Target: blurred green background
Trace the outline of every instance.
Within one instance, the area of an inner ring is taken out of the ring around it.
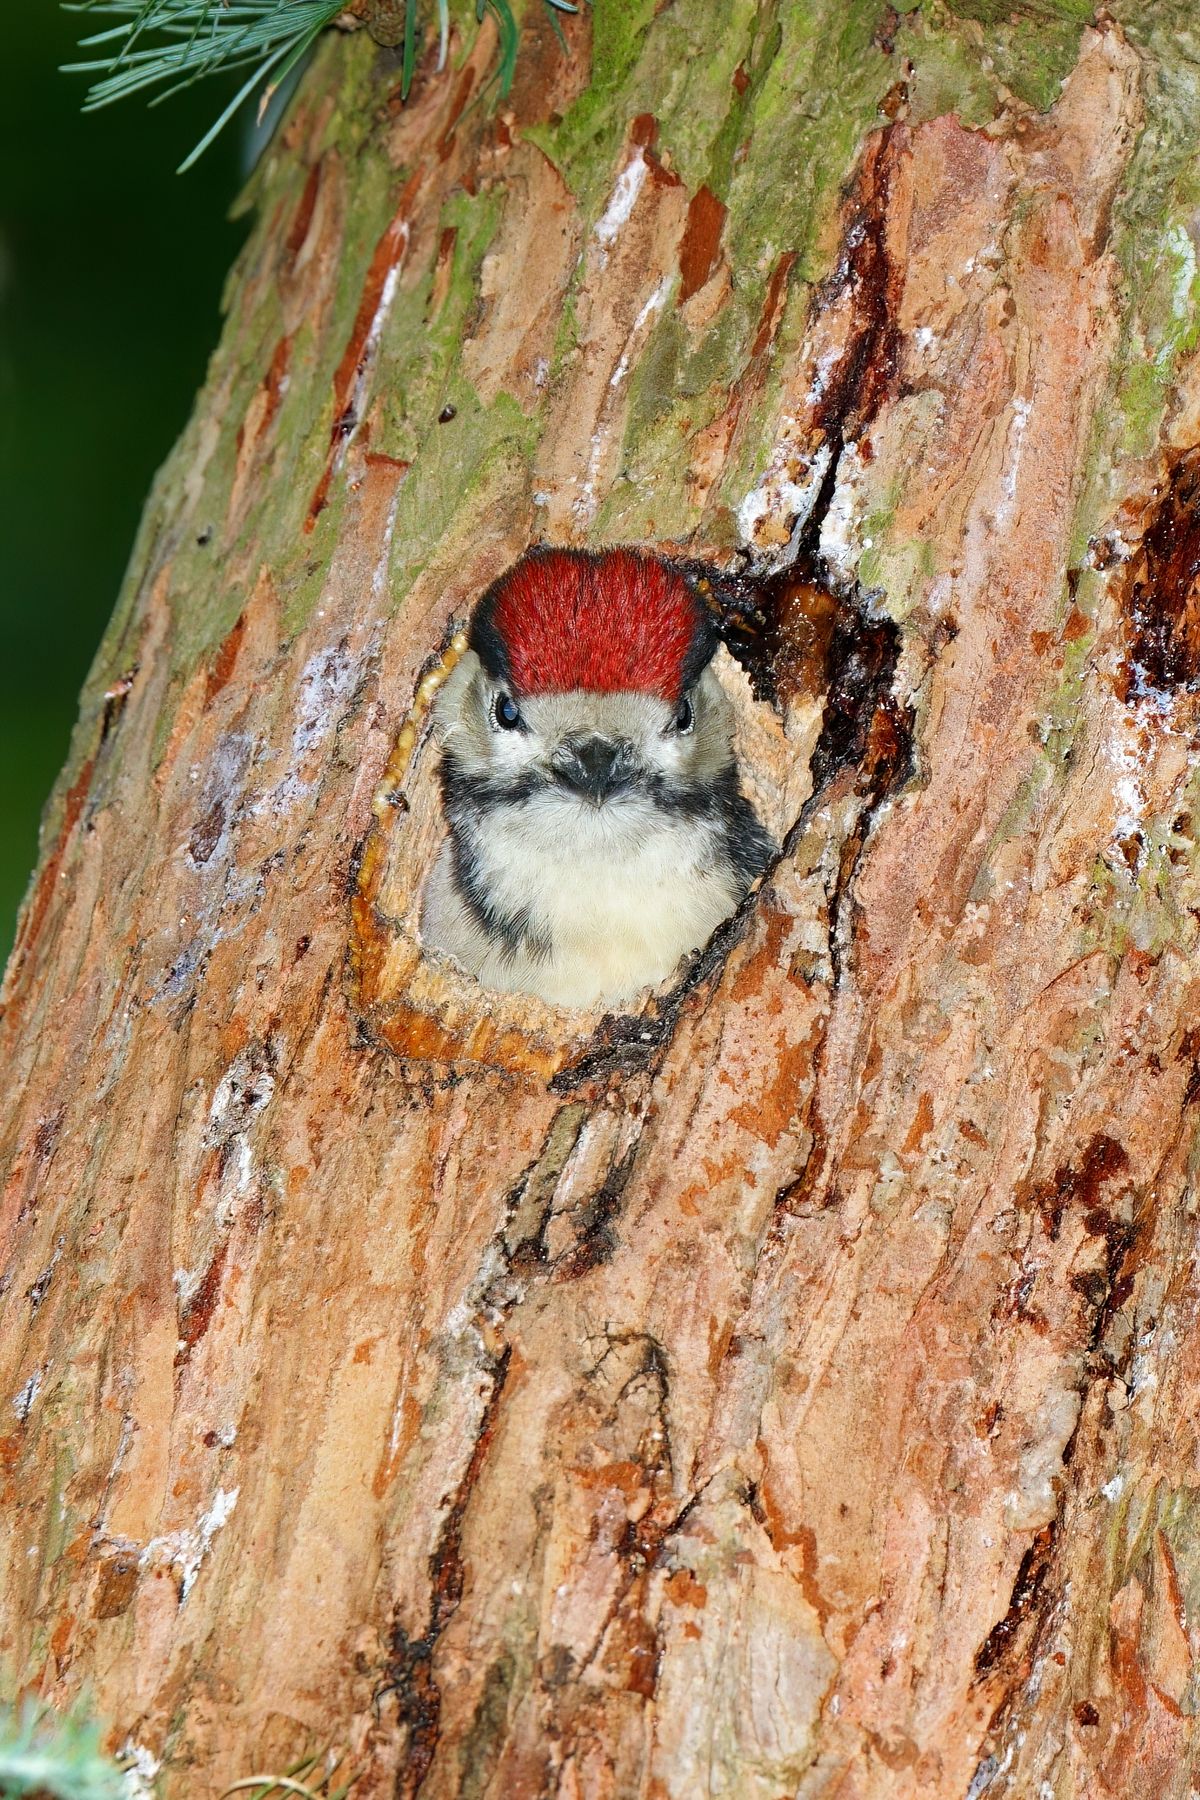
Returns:
[[[6,15],[0,70],[0,967],[9,953],[16,912],[34,863],[39,814],[66,753],[80,686],[114,604],[150,479],[182,427],[218,334],[220,288],[246,229],[227,217],[253,152],[252,120],[235,121],[187,176],[173,172],[229,98],[230,85],[208,80],[150,110],[137,98],[84,118],[80,111],[87,78],[58,73],[58,64],[76,59],[78,37],[108,22],[62,11],[52,0],[29,0]]]

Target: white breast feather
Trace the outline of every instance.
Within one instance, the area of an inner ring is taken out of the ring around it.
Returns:
[[[702,821],[672,818],[646,800],[630,799],[598,808],[551,790],[525,805],[496,815],[482,843],[481,884],[499,909],[512,915],[528,914],[532,931],[551,945],[546,958],[496,948],[481,932],[452,885],[447,847],[430,889],[426,918],[426,932],[494,989],[533,992],[555,1004],[577,1008],[627,1000],[640,989],[668,978],[686,953],[701,947],[738,898],[728,875],[715,865],[712,827]]]

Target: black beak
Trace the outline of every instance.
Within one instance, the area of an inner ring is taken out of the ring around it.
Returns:
[[[555,776],[562,785],[598,804],[612,794],[629,785],[631,777],[631,746],[623,741],[614,741],[598,736],[565,739],[551,758]]]

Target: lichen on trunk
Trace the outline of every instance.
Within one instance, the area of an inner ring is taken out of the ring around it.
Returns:
[[[1,1194],[0,1668],[53,1701],[89,1689],[147,1793],[216,1797],[234,1779],[337,1749],[359,1795],[631,1797],[1186,1795],[1192,1786],[1198,1610],[1193,1239],[1197,873],[1197,272],[1200,46],[1186,5],[1024,5],[599,3],[554,28],[532,5],[512,95],[491,91],[492,28],[456,30],[444,73],[431,39],[403,105],[399,61],[361,33],[329,39],[252,185],[256,216],[197,412],[154,488],[123,596],[89,684],[4,990]],[[621,1016],[577,1017],[483,990],[421,954],[420,893],[442,833],[426,701],[475,597],[530,541],[647,543],[709,570],[750,781],[783,846],[765,881],[681,978]]]

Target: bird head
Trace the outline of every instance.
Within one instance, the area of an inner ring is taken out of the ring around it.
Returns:
[[[715,779],[733,766],[732,709],[710,665],[719,637],[703,601],[679,572],[656,557],[624,548],[601,552],[538,548],[528,552],[483,595],[471,621],[469,649],[438,699],[438,722],[446,757],[443,781],[482,807],[538,802],[538,816],[611,835],[624,821],[646,827],[653,809],[670,814],[702,811]]]

